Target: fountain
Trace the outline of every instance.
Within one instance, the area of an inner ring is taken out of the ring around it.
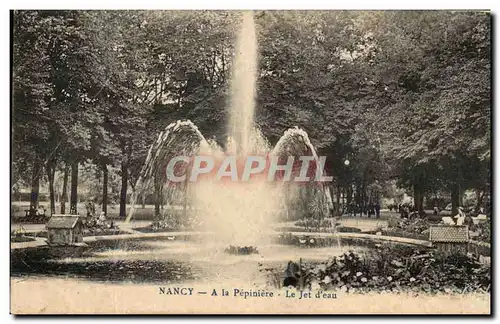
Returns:
[[[308,287],[305,280],[312,271],[315,281],[310,280],[310,289],[322,294],[325,304],[317,297],[305,300],[311,292],[300,291],[302,309],[329,312],[336,308],[326,296],[336,295],[322,291],[335,279],[335,288],[360,287],[358,283],[367,282],[367,287],[386,285],[393,277],[377,279],[373,276],[367,281],[368,273],[362,273],[366,267],[353,268],[352,255],[324,262],[334,256],[342,254],[338,235],[323,233],[277,233],[271,228],[278,216],[297,210],[305,217],[321,220],[330,215],[332,201],[329,191],[322,182],[298,183],[254,179],[242,182],[218,181],[208,173],[201,181],[174,183],[166,180],[166,164],[174,158],[180,156],[209,156],[217,159],[232,156],[243,159],[250,156],[262,156],[287,160],[291,157],[308,156],[319,166],[323,163],[305,131],[296,127],[287,130],[272,149],[254,122],[257,45],[252,13],[243,13],[241,28],[237,38],[236,57],[233,67],[227,143],[224,150],[214,140],[207,140],[191,121],[176,121],[165,128],[151,146],[132,195],[127,223],[133,218],[136,200],[153,185],[157,200],[180,193],[183,198],[184,215],[193,214],[204,221],[204,233],[183,232],[146,235],[135,233],[106,238],[98,237],[86,242],[87,248],[47,250],[43,247],[39,248],[16,249],[11,252],[11,275],[34,275],[34,284],[24,278],[11,279],[15,291],[23,289],[27,292],[22,300],[36,287],[41,291],[52,291],[57,298],[63,292],[85,291],[92,300],[110,300],[114,311],[131,312],[129,307],[137,296],[144,299],[135,310],[146,311],[157,305],[156,311],[170,313],[177,307],[183,312],[209,311],[214,304],[222,314],[237,309],[241,312],[273,312],[277,306],[284,305],[283,312],[301,311],[288,296],[288,289],[280,294],[288,299],[262,299],[273,294],[275,288],[293,286],[305,291]],[[160,292],[180,290],[196,291],[197,296],[186,302],[176,303],[174,296],[159,297],[166,302],[144,298],[144,283],[149,291],[159,288]],[[211,294],[229,289],[234,297],[253,300],[241,302]],[[371,241],[359,248],[354,242],[348,249],[364,251],[381,245]],[[30,302],[44,299],[36,296],[25,303],[31,308],[45,310],[47,305],[34,305]],[[100,282],[128,283],[122,286],[107,287]],[[55,281],[56,289],[50,290],[52,278],[57,276],[62,280]],[[99,281],[95,288],[82,280]],[[102,291],[106,292],[98,299],[92,295]],[[350,260],[347,271],[343,271],[346,260]],[[140,283],[140,288],[132,287],[131,283]],[[418,284],[409,280],[412,289]],[[204,304],[202,308],[196,308],[196,303]],[[305,274],[302,269],[313,270]],[[93,304],[90,310],[96,312]],[[125,308],[116,308],[123,304]]]
[[[64,274],[73,273],[77,276],[84,274],[86,279],[104,275],[104,280],[155,282],[167,286],[189,281],[191,287],[201,287],[200,291],[221,287],[238,287],[238,291],[273,286],[277,288],[282,287],[284,266],[291,261],[320,262],[342,252],[339,242],[339,236],[326,233],[292,233],[288,230],[279,231],[275,229],[278,220],[298,220],[288,215],[294,212],[304,218],[323,221],[331,212],[331,198],[324,182],[290,182],[258,177],[245,181],[221,181],[207,173],[193,182],[187,180],[194,174],[186,162],[179,170],[187,175],[185,179],[174,183],[168,176],[170,171],[179,169],[169,169],[170,162],[180,157],[210,157],[218,161],[233,157],[238,161],[254,156],[280,160],[304,156],[313,160],[318,167],[324,162],[319,157],[306,132],[298,127],[286,131],[273,148],[254,123],[256,89],[257,45],[252,13],[247,12],[242,15],[242,26],[237,37],[236,53],[231,80],[231,93],[227,143],[220,145],[212,140],[207,140],[190,120],[177,121],[167,126],[152,144],[135,186],[126,223],[133,219],[137,198],[154,189],[158,206],[162,205],[165,197],[169,199],[167,208],[155,208],[155,218],[149,231],[159,232],[145,235],[138,233],[90,242],[86,253],[55,260],[41,260],[36,267],[26,264],[24,254],[16,264],[18,271],[45,271],[49,273]],[[183,220],[194,220],[199,231],[183,230],[176,216]],[[176,222],[174,227],[169,225],[172,220]],[[172,234],[171,229],[180,231]]]
[[[293,128],[286,131],[272,150],[270,146],[254,123],[256,87],[256,78],[258,67],[258,58],[256,34],[252,12],[244,12],[236,42],[236,52],[230,85],[231,91],[228,136],[225,153],[215,141],[207,141],[194,124],[189,121],[178,121],[167,126],[151,147],[131,199],[132,206],[126,219],[128,223],[133,216],[137,197],[154,183],[156,192],[167,194],[182,187],[189,200],[190,211],[203,220],[205,231],[213,234],[210,240],[218,242],[223,245],[249,246],[253,244],[262,245],[268,243],[272,229],[271,225],[277,220],[277,216],[288,212],[290,202],[298,199],[302,192],[306,192],[309,198],[302,212],[306,210],[315,217],[322,218],[329,216],[332,203],[329,191],[323,184],[318,184],[303,186],[259,180],[235,183],[218,181],[209,177],[197,182],[186,182],[184,186],[169,186],[163,173],[165,162],[175,155],[193,156],[199,154],[210,155],[219,158],[230,154],[242,159],[251,155],[268,156],[280,158],[305,155],[312,156],[317,165],[322,164],[306,132],[298,128]]]

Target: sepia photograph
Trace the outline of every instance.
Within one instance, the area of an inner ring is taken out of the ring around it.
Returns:
[[[10,313],[16,315],[60,314],[175,315],[180,314],[285,315],[492,315],[492,282],[492,13],[488,10],[10,10]]]

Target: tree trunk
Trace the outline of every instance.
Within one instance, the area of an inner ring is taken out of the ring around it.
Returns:
[[[353,191],[352,184],[347,187],[347,204],[350,205],[352,201],[352,193]]]
[[[415,210],[417,211],[419,215],[423,215],[424,214],[423,201],[423,192],[420,188],[419,186],[414,186],[414,196]]]
[[[103,184],[102,203],[102,212],[107,216],[108,193],[108,172],[107,165],[105,162],[103,165]]]
[[[337,185],[336,192],[337,210],[337,216],[342,216],[342,209],[340,205],[341,205],[340,199],[341,195],[341,186],[339,185]]]
[[[121,173],[122,179],[121,183],[120,204],[120,210],[119,214],[120,218],[122,217],[126,217],[126,210],[127,196],[128,176],[128,165],[124,162],[122,162],[121,167]]]
[[[46,171],[47,173],[49,185],[49,189],[50,209],[50,215],[52,215],[56,213],[55,208],[55,199],[54,184],[55,168],[53,164],[54,163],[47,163]]]
[[[69,167],[66,163],[64,170],[63,184],[62,195],[60,202],[61,202],[60,206],[60,210],[61,214],[65,214],[67,198],[67,188],[69,173]]]
[[[419,214],[420,216],[424,216],[425,215],[424,200],[424,192],[421,191],[419,204],[420,208],[421,209],[418,209]]]
[[[141,198],[142,198],[142,209],[145,209],[146,202],[146,198],[144,193]]]
[[[78,196],[77,192],[78,186],[78,163],[77,161],[72,163],[71,168],[71,183],[70,204],[70,214],[75,215],[77,214],[77,206],[78,200],[77,202]]]
[[[367,186],[365,182],[363,182],[363,189],[364,205],[367,211],[368,211],[369,207],[371,203],[371,192],[369,188],[367,188]]]
[[[481,189],[477,189],[475,190],[476,198],[476,203],[475,210],[474,208],[475,213],[478,213],[482,205],[483,200],[484,196],[484,194]]]
[[[458,214],[459,200],[459,188],[457,184],[452,184],[451,187],[451,194],[452,212],[452,216],[454,216]]]
[[[155,175],[154,182],[154,188],[155,202],[155,206],[154,221],[157,222],[159,221],[160,213],[160,202],[162,198],[161,197],[161,183],[158,175]]]
[[[30,208],[30,215],[35,215],[36,213],[36,209],[38,208],[39,198],[39,193],[41,166],[39,161],[36,157],[35,160],[33,164],[32,177],[31,187]]]
[[[357,216],[357,212],[356,207],[361,204],[362,197],[362,193],[359,185],[356,185],[356,190],[354,193],[354,208],[355,208],[353,212],[355,217]]]
[[[348,209],[346,197],[347,193],[347,191],[346,187],[343,187],[342,190],[342,202],[344,211],[347,211]]]
[[[162,212],[164,209],[165,200],[164,197],[165,199],[163,192],[164,194],[164,191],[163,186],[160,186],[160,208]]]

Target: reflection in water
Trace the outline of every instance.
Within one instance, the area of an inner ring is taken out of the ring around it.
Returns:
[[[284,270],[288,260],[321,261],[343,252],[337,247],[303,248],[291,245],[269,244],[259,247],[259,254],[235,256],[224,252],[225,246],[221,244],[178,240],[150,240],[99,241],[90,243],[88,247],[68,248],[56,248],[18,249],[12,251],[11,272],[13,276],[35,275],[42,276],[61,276],[96,281],[144,283],[161,283],[165,284],[179,282],[211,283],[220,281],[226,284],[243,284],[261,287],[268,285],[268,279],[261,269],[266,268],[276,268],[278,272]]]

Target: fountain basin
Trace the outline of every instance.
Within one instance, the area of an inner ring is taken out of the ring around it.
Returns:
[[[320,262],[349,250],[366,251],[376,246],[379,241],[344,239],[342,247],[337,246],[337,240],[320,233],[316,236],[298,236],[294,234],[274,235],[272,242],[255,245],[260,254],[233,255],[226,253],[227,245],[207,240],[207,233],[148,233],[154,235],[142,234],[140,238],[135,234],[129,234],[127,238],[107,237],[96,237],[86,240],[87,246],[83,247],[50,248],[44,247],[12,250],[11,276],[57,277],[61,276],[68,279],[98,281],[121,283],[173,283],[177,282],[204,283],[222,282],[243,285],[251,284],[257,287],[268,287],[271,283],[266,269],[277,269],[273,275],[281,276],[289,260]],[[309,244],[302,244],[303,239],[308,239]],[[300,240],[289,240],[289,238],[300,238]],[[311,238],[316,245],[311,245]]]

